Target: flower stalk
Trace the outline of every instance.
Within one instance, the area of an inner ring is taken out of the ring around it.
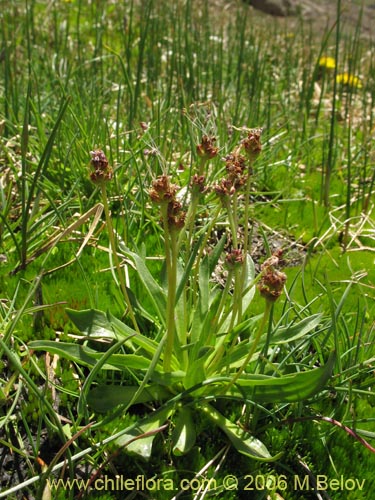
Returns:
[[[135,329],[139,334],[140,332],[126,287],[125,281],[116,248],[115,236],[109,209],[106,185],[113,178],[113,171],[109,164],[104,152],[100,150],[91,151],[91,165],[94,169],[90,174],[90,178],[93,183],[99,186],[104,209],[107,231],[111,250],[121,289],[127,307],[127,311]]]
[[[260,325],[259,326],[256,333],[250,349],[243,363],[227,386],[225,388],[224,393],[227,393],[232,386],[235,385],[238,380],[246,368],[257,349],[259,342],[268,320],[271,310],[273,304],[270,300],[266,300],[265,308]]]
[[[253,341],[251,347],[240,368],[226,387],[224,392],[227,392],[238,380],[251,360],[256,351],[261,337],[267,323],[268,322],[273,305],[280,296],[286,281],[286,275],[275,268],[279,265],[280,258],[282,254],[282,250],[279,250],[262,264],[261,269],[261,275],[257,287],[262,297],[265,298],[265,310],[260,324],[257,330]]]
[[[247,266],[247,256],[250,251],[249,224],[250,196],[252,169],[255,161],[261,152],[262,148],[260,139],[262,130],[260,129],[255,129],[250,131],[247,137],[242,141],[242,145],[249,163],[248,168],[248,173],[246,181],[245,194],[244,217],[244,243],[243,248],[244,258],[244,262],[241,273],[240,284],[241,295],[242,295],[245,285]],[[239,308],[238,312],[239,320],[242,316],[242,300],[239,300],[238,306]]]
[[[164,236],[168,289],[166,315],[166,341],[163,362],[164,369],[167,373],[171,371],[172,358],[175,342],[175,311],[176,301],[177,279],[178,243],[178,234],[185,225],[186,214],[182,210],[181,204],[176,198],[178,186],[170,183],[170,178],[166,175],[162,175],[153,181],[149,194],[152,201],[160,207]],[[180,339],[181,344],[185,343],[187,339]]]
[[[199,202],[203,194],[207,192],[205,172],[208,162],[218,154],[218,148],[215,146],[216,138],[203,135],[200,145],[199,143],[196,148],[199,159],[198,165],[195,169],[195,172],[191,180],[191,198],[187,214],[186,215],[185,230],[180,233],[178,240],[178,248],[180,248],[183,242],[187,231],[188,237],[188,245],[192,244],[194,228],[194,224]]]
[[[168,293],[167,298],[166,321],[166,340],[163,364],[164,369],[167,373],[171,371],[171,363],[174,346],[175,336],[175,306],[176,298],[177,276],[177,244],[175,231],[170,231],[168,220],[168,206],[164,204],[161,208],[163,223],[165,238],[166,266],[167,271]]]

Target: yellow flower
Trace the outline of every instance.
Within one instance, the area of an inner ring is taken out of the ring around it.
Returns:
[[[351,88],[362,88],[362,84],[360,80],[357,76],[348,73],[337,74],[336,81],[337,83]]]
[[[327,70],[331,70],[335,69],[336,65],[336,62],[334,58],[326,56],[322,56],[319,60],[319,67],[323,68]]]

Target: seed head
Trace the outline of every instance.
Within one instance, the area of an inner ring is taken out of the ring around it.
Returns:
[[[241,177],[247,169],[247,162],[245,157],[237,152],[233,152],[224,158],[226,166],[226,169],[230,178]]]
[[[231,180],[227,178],[222,178],[219,183],[215,184],[213,187],[214,190],[219,197],[220,198],[224,198],[232,195],[235,193],[236,189]]]
[[[214,158],[217,154],[218,152],[218,148],[214,146],[216,139],[215,137],[209,137],[205,135],[202,138],[202,143],[197,145],[197,152],[198,156],[207,160]]]
[[[262,149],[262,145],[260,140],[262,131],[261,129],[254,129],[249,132],[248,136],[242,141],[243,147],[249,160],[252,162],[258,157]]]
[[[205,176],[196,174],[194,174],[191,180],[191,184],[192,188],[196,190],[200,193],[205,193],[209,190],[208,185],[207,187],[205,183],[206,179]]]
[[[233,249],[226,255],[225,260],[225,264],[228,269],[231,270],[242,265],[244,261],[244,255],[242,250],[238,249]]]
[[[167,175],[163,174],[157,178],[152,182],[152,187],[149,191],[150,199],[155,203],[161,204],[162,203],[168,203],[174,199],[178,189],[178,186],[170,183],[170,179]]]
[[[91,161],[90,163],[94,170],[90,173],[90,180],[95,184],[100,184],[105,183],[111,180],[113,176],[113,171],[103,151],[98,149],[90,152],[91,156]]]
[[[169,202],[167,210],[168,224],[169,228],[172,230],[174,229],[179,231],[183,228],[185,223],[186,213],[182,210],[182,206],[180,202],[176,200],[173,200]]]
[[[258,286],[260,293],[267,301],[274,302],[279,298],[282,292],[285,283],[287,278],[286,274],[274,268],[280,264],[281,251],[279,250],[265,261],[261,266],[261,272],[262,274]]]
[[[235,151],[224,158],[228,175],[228,179],[232,182],[233,185],[236,190],[240,189],[244,185],[245,185],[249,175],[251,174],[251,169],[248,165],[247,160],[244,156]]]

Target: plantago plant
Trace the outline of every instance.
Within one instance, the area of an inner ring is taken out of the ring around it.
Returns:
[[[322,389],[330,376],[334,360],[332,355],[320,369],[304,370],[296,365],[290,367],[274,359],[265,375],[263,361],[276,345],[301,337],[315,328],[321,319],[318,314],[279,328],[270,319],[274,304],[282,293],[287,276],[278,269],[282,252],[278,251],[264,262],[257,277],[250,253],[251,246],[249,209],[251,182],[254,163],[261,152],[261,130],[250,130],[245,138],[224,158],[225,170],[224,176],[211,186],[206,184],[211,162],[219,156],[215,137],[203,136],[196,150],[198,158],[183,196],[181,187],[174,182],[175,172],[161,174],[153,180],[148,190],[149,198],[157,212],[164,251],[163,280],[150,273],[145,255],[115,239],[106,194],[106,184],[111,180],[113,173],[103,152],[99,150],[92,152],[92,167],[91,180],[101,188],[111,252],[125,301],[128,320],[122,322],[110,314],[97,310],[67,311],[69,316],[92,346],[97,341],[109,340],[113,345],[104,353],[92,347],[61,342],[35,341],[30,343],[31,349],[51,351],[93,369],[84,385],[78,406],[82,416],[86,405],[99,412],[105,412],[119,406],[120,411],[128,411],[132,405],[143,403],[152,411],[117,439],[118,446],[143,433],[147,437],[130,444],[130,448],[146,457],[150,455],[155,433],[168,421],[174,421],[171,444],[174,454],[185,454],[195,444],[196,432],[193,415],[197,411],[223,431],[238,451],[252,458],[265,461],[275,459],[262,442],[233,422],[216,407],[220,399],[229,399],[240,404],[246,402],[256,406],[272,403],[293,403],[310,397]],[[131,384],[94,385],[99,370],[127,371],[133,380]],[[134,279],[140,282],[149,299],[146,306],[134,293],[130,302],[131,283],[126,285],[120,259],[133,269]],[[265,300],[263,314],[254,318],[250,306],[258,289]],[[140,328],[137,317],[151,319],[157,334],[154,338]],[[213,238],[215,224],[229,221],[221,238]],[[226,269],[225,283],[221,285],[215,277],[219,268]],[[201,207],[208,204],[210,212],[203,217]]]

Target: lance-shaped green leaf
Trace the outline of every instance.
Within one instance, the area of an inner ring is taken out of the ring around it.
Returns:
[[[197,306],[193,316],[191,332],[191,342],[195,344],[199,340],[199,345],[195,346],[199,350],[206,342],[206,338],[210,331],[204,323],[210,320],[208,317],[212,308],[213,302],[218,298],[218,294],[214,293],[210,293],[210,277],[217,264],[224,247],[226,238],[223,236],[210,254],[205,256],[200,262],[199,271],[199,298]],[[216,309],[218,306],[220,301],[216,300]],[[196,357],[196,351],[192,356]]]
[[[101,385],[89,391],[87,402],[91,408],[95,411],[103,413],[113,409],[120,404],[126,406],[132,401],[138,390],[138,386]],[[165,400],[169,397],[171,397],[171,393],[165,388],[155,384],[145,387],[133,402],[133,404],[148,403]]]
[[[280,458],[282,453],[272,457],[265,445],[259,440],[243,430],[236,424],[227,419],[219,412],[210,405],[201,406],[200,409],[214,425],[218,426],[227,436],[237,451],[251,458],[261,461],[274,461]]]
[[[118,335],[123,336],[129,335],[129,330],[134,332],[129,341],[126,345],[134,344],[141,348],[152,356],[154,356],[155,352],[158,350],[160,343],[153,340],[141,334],[137,333],[132,330],[124,323],[109,313],[108,315],[111,325],[114,330]]]
[[[278,377],[252,374],[246,374],[240,377],[236,383],[237,387],[230,387],[229,394],[239,397],[247,397],[252,400],[262,403],[273,403],[288,402],[288,403],[306,400],[322,390],[325,386],[331,375],[335,361],[335,354],[332,352],[325,366],[318,368],[302,372],[298,372]]]
[[[151,456],[153,441],[156,435],[171,414],[173,410],[171,407],[167,407],[157,412],[152,413],[147,417],[137,424],[126,433],[120,437],[114,442],[119,446],[124,446],[128,453],[135,454],[140,456],[147,460]]]
[[[126,249],[125,254],[129,256],[133,261],[139,277],[143,284],[153,305],[155,310],[162,325],[165,325],[166,311],[166,294],[162,287],[157,283],[152,275],[148,269],[143,258],[130,250]]]
[[[185,388],[190,388],[198,384],[200,384],[206,379],[205,368],[204,363],[205,365],[205,358],[206,357],[202,356],[197,359],[191,363],[187,370],[185,377],[184,384]],[[212,349],[208,348],[206,349],[202,349],[202,352],[208,352]]]
[[[67,308],[66,312],[70,319],[81,332],[93,339],[111,339],[118,340],[114,330],[107,316],[104,312],[98,310],[92,309],[78,311]],[[131,328],[130,328],[132,334],[136,333]],[[128,336],[129,332],[124,335]]]
[[[322,314],[316,314],[302,320],[294,325],[290,326],[277,328],[276,331],[271,334],[269,342],[270,345],[283,344],[297,340],[308,335],[317,335],[321,332],[321,328],[313,332],[321,322]],[[248,341],[243,341],[235,346],[221,361],[217,368],[218,371],[230,368],[237,368],[242,365],[243,360],[251,348],[252,340]],[[251,331],[256,328],[256,319],[260,319],[261,314],[255,318],[251,318],[236,327],[233,331],[236,335],[250,335]],[[267,338],[267,333],[260,338],[257,351],[249,362],[253,361],[257,358],[265,343]]]
[[[194,446],[196,439],[196,430],[191,409],[187,406],[179,408],[175,422],[175,427],[172,433],[173,453],[178,456],[187,453]]]
[[[157,349],[159,344],[153,340],[146,337],[138,333],[127,325],[119,320],[109,313],[108,315],[102,311],[93,309],[77,311],[70,309],[66,309],[67,314],[72,321],[83,334],[88,336],[94,340],[99,340],[108,339],[119,340],[125,338],[129,338],[127,345],[135,345],[142,348],[152,356],[152,357]]]
[[[247,292],[242,295],[242,310],[244,315],[245,315],[254,297],[255,293],[254,279],[255,275],[255,268],[254,263],[251,257],[247,254],[246,263],[245,281],[244,285],[243,290]],[[220,332],[227,332],[231,323],[233,308],[231,308],[228,312],[227,316],[225,320],[221,325]]]
[[[320,323],[322,318],[322,314],[316,314],[306,318],[295,324],[289,326],[277,328],[275,332],[274,331],[270,337],[270,344],[280,344],[290,342],[301,338],[309,333],[317,327]],[[261,342],[264,343],[265,337]]]
[[[255,266],[253,261],[250,255],[247,255],[246,262],[246,272],[244,286],[244,290],[248,291],[243,295],[242,300],[242,309],[244,315],[249,307],[254,297],[255,293],[255,286],[251,286],[252,283],[255,277]]]
[[[206,350],[211,347],[214,342],[216,342],[216,331],[211,328],[220,303],[221,295],[218,291],[211,292],[209,307],[205,312],[205,314],[201,314],[199,310],[201,307],[201,302],[199,298],[196,312],[195,312],[191,328],[191,334],[190,338],[191,344],[191,350],[189,353],[189,366],[191,367],[193,361],[201,356],[202,349]]]
[[[183,290],[191,276],[191,271],[197,254],[200,248],[202,242],[205,235],[203,233],[197,241],[191,250],[189,259],[187,264],[183,271],[180,275],[178,281],[177,289],[176,294],[176,302],[178,302]]]
[[[103,357],[104,353],[95,351],[94,349],[88,347],[75,344],[43,340],[38,341],[32,341],[28,344],[30,349],[46,351],[82,365],[90,367],[95,365],[97,361]],[[115,369],[119,370],[134,369],[143,371],[148,369],[150,362],[146,357],[131,354],[112,354],[106,361],[102,368],[106,370],[111,370]]]

